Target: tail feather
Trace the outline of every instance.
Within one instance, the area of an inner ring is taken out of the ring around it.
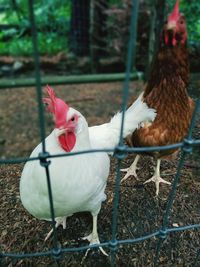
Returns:
[[[116,147],[119,142],[120,133],[122,120],[122,112],[118,112],[110,121],[111,122],[96,126],[89,127],[89,132],[92,148],[99,148],[101,149],[110,148],[112,149]],[[154,109],[150,109],[142,100],[142,93],[135,102],[126,110],[125,115],[124,125],[123,132],[123,138],[127,137],[127,136],[135,131],[139,127],[142,122],[151,121],[155,120],[156,113]]]
[[[150,122],[154,120],[156,116],[156,112],[154,109],[148,108],[147,104],[142,101],[143,93],[142,93],[132,105],[126,110],[125,115],[123,131],[123,138],[127,137],[127,136],[135,131],[139,126],[142,122],[146,121]],[[109,124],[109,128],[115,130],[120,131],[122,119],[122,112],[118,112],[111,120]]]

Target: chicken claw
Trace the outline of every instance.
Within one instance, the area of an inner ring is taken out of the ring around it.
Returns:
[[[56,223],[55,228],[58,228],[58,226],[62,225],[64,230],[65,228],[66,230],[66,218],[68,217],[57,217],[59,218],[55,218]],[[45,243],[47,241],[53,232],[53,228],[52,228],[47,235],[44,241]]]
[[[90,243],[90,245],[99,244],[100,244],[100,243],[97,230],[97,215],[92,215],[93,217],[93,229],[92,233],[87,236],[82,238],[82,240],[88,240]],[[100,248],[99,246],[99,250],[106,256],[108,256],[108,255],[101,246]],[[87,249],[87,250],[83,259],[84,260],[87,256],[90,249],[91,248]]]
[[[82,238],[82,240],[88,240],[90,243],[90,245],[99,244],[100,244],[99,238],[97,233],[97,235],[95,235],[92,233],[87,236]],[[99,247],[99,249],[105,256],[109,256],[108,255],[102,247]],[[90,251],[90,247],[86,252],[84,258],[86,258],[89,251]]]
[[[130,167],[125,169],[119,169],[121,170],[119,171],[126,172],[126,174],[122,180],[121,179],[121,183],[123,182],[131,176],[134,176],[137,180],[137,177],[136,170],[140,168],[137,167],[137,163],[140,157],[140,155],[137,155],[134,161]]]
[[[169,184],[170,186],[171,183],[165,180],[159,176],[155,175],[149,179],[148,180],[144,182],[144,184],[149,183],[151,181],[155,182],[156,188],[156,196],[158,196],[159,192],[159,184],[162,183]]]
[[[150,182],[151,181],[155,182],[156,188],[156,196],[158,196],[159,192],[159,185],[160,183],[164,183],[170,185],[171,183],[167,181],[160,177],[160,164],[161,160],[159,158],[157,161],[157,166],[154,174],[153,177],[152,177],[143,183],[145,184]]]

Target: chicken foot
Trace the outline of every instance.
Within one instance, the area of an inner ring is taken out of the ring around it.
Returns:
[[[93,219],[93,228],[92,233],[87,236],[82,238],[84,240],[88,240],[90,243],[90,245],[99,244],[100,244],[100,243],[97,230],[97,215],[93,215],[92,213]],[[106,256],[108,256],[108,255],[101,246],[100,248],[99,246],[99,250]],[[84,259],[86,258],[90,249],[91,248],[87,249],[86,253],[85,254]]]
[[[64,230],[65,228],[66,230],[66,218],[68,217],[57,217],[59,218],[55,218],[56,224],[55,223],[55,228],[58,228],[58,226],[62,225]],[[47,235],[44,241],[46,242],[49,238],[53,232],[53,228],[52,228]]]
[[[157,164],[154,175],[151,178],[144,182],[144,184],[149,183],[151,181],[155,182],[156,188],[156,196],[158,196],[159,192],[159,184],[162,183],[168,184],[170,185],[171,183],[167,181],[160,177],[160,165],[161,161],[159,158],[157,161]]]
[[[120,170],[120,171],[125,172],[126,172],[126,174],[122,180],[121,179],[121,183],[123,182],[131,176],[134,176],[137,180],[137,176],[136,171],[138,169],[137,164],[139,160],[140,156],[141,155],[136,155],[136,156],[133,162],[129,168],[121,169]]]

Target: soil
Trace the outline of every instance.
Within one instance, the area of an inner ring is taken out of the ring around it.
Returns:
[[[21,204],[19,192],[19,181],[24,164],[0,164],[0,184],[1,188],[0,199],[0,252],[28,253],[51,250],[53,245],[53,238],[44,243],[44,239],[47,233],[51,228],[50,223],[36,219],[29,214]],[[117,240],[137,238],[154,232],[160,229],[165,211],[171,186],[161,184],[159,197],[155,198],[155,187],[154,183],[143,184],[153,173],[155,162],[152,158],[145,156],[139,161],[138,179],[132,177],[120,186],[120,194],[117,227]],[[1,89],[0,102],[0,155],[1,159],[21,157],[28,157],[33,149],[40,141],[40,136],[35,88]],[[59,86],[54,87],[57,95],[66,101],[82,113],[87,119],[90,126],[106,122],[120,109],[122,93],[122,83],[103,84],[90,84]],[[200,220],[200,183],[199,160],[198,154],[195,149],[193,154],[187,156],[180,178],[169,222],[169,228],[194,224],[198,224]],[[159,266],[191,266],[194,262],[200,247],[200,228],[185,231],[171,232],[163,241],[158,259]],[[85,252],[63,254],[61,259],[57,262],[51,257],[41,257],[17,259],[2,258],[2,266],[10,266],[111,266],[111,252],[109,248],[105,248],[110,257],[103,256],[98,250],[91,250],[85,260],[84,257]],[[120,245],[116,253],[116,266],[127,266],[148,267],[153,265],[158,238],[152,237],[144,241],[131,244]],[[89,244],[85,241],[80,241],[80,237],[90,233],[92,226],[92,221],[90,213],[79,213],[67,219],[67,229],[58,228],[58,241],[63,248],[78,247]],[[111,158],[111,169],[106,190],[107,199],[103,204],[99,215],[98,230],[101,243],[111,240],[113,200],[114,194],[117,159]],[[161,172],[164,178],[172,183],[175,176],[178,160],[170,161],[164,161],[161,165]],[[130,87],[130,97],[139,93],[143,86],[142,82],[131,82]],[[51,117],[45,114],[46,135],[53,129],[53,122]],[[122,167],[129,167],[135,155],[129,155],[122,163]],[[200,139],[200,123],[197,121],[194,131],[194,136]],[[191,84],[196,91],[199,87],[199,79]],[[196,266],[200,265],[200,258]]]

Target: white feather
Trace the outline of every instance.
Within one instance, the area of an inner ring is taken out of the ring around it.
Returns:
[[[49,167],[55,213],[56,218],[69,216],[76,212],[85,211],[89,211],[93,214],[97,214],[100,209],[102,201],[106,199],[104,191],[109,173],[110,161],[107,153],[90,153],[64,157],[52,158]],[[34,216],[40,219],[51,220],[47,183],[45,169],[40,164],[39,160],[27,162],[23,170],[20,182],[20,190],[21,200],[25,208]],[[72,116],[74,112],[79,115],[78,125],[76,131],[76,143],[72,151],[88,150],[93,148],[103,148],[116,146],[119,140],[119,135],[121,124],[121,112],[115,115],[110,122],[99,126],[89,127],[85,119],[80,112],[70,108],[68,115]],[[124,132],[123,136],[125,137],[137,128],[138,124],[145,120],[153,120],[155,116],[155,112],[147,107],[142,101],[140,96],[137,100],[126,112],[125,119]],[[51,154],[65,153],[59,144],[56,129],[45,139],[46,145],[46,150]],[[42,146],[40,143],[32,152],[31,157],[36,157],[42,150]]]
[[[104,192],[109,172],[110,161],[108,155],[105,153],[91,153],[89,154],[85,154],[66,157],[52,158],[50,166],[49,166],[53,198],[54,202],[55,216],[60,217],[69,216],[75,212],[88,211],[94,214],[98,212],[101,206],[101,202],[106,199]],[[21,200],[25,208],[34,216],[40,219],[51,220],[45,169],[40,165],[39,161],[30,161],[25,164],[20,181],[20,192]],[[77,135],[76,144],[72,152],[87,149],[91,149],[89,138],[87,125],[84,118],[82,117],[82,123],[79,124],[80,128]],[[57,154],[64,153],[64,150],[59,145],[55,130],[45,139],[47,151],[51,154]],[[34,150],[31,155],[31,157],[39,156],[37,155],[43,150],[40,143]]]
[[[90,142],[93,148],[100,149],[112,149],[118,145],[119,141],[121,127],[122,119],[122,112],[118,112],[109,122],[98,126],[89,127]],[[144,121],[152,121],[156,118],[156,113],[154,109],[150,109],[142,100],[142,93],[133,104],[126,110],[125,115],[123,133],[123,138],[127,137],[129,134],[133,133],[138,126]]]

